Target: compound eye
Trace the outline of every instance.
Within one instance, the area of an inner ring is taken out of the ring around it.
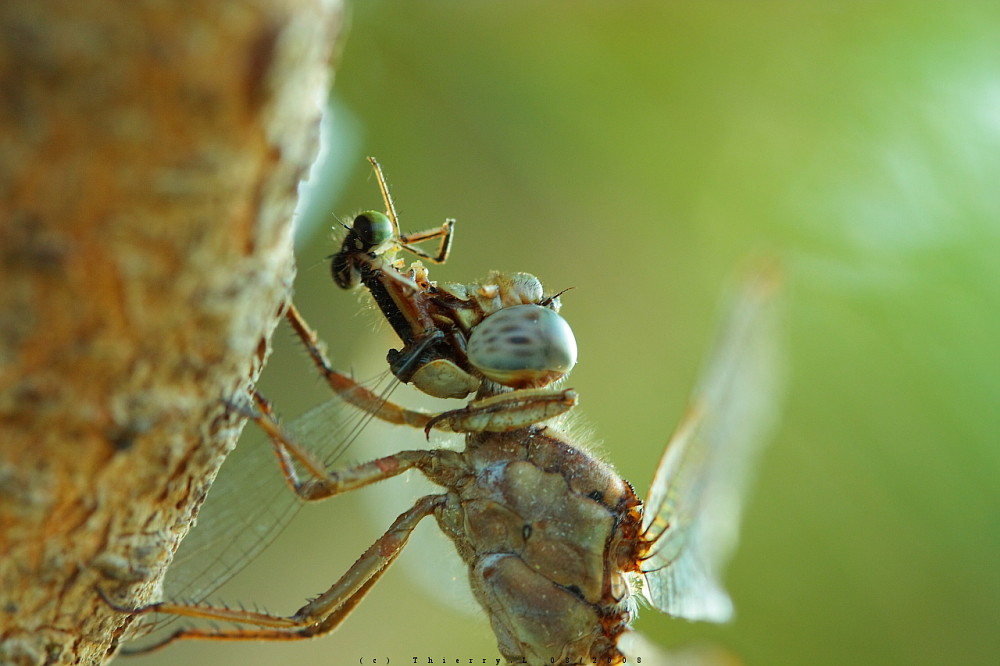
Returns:
[[[384,242],[393,238],[393,226],[389,218],[382,213],[375,211],[365,211],[356,216],[353,222],[352,229],[363,246],[363,250],[366,251]]]
[[[468,341],[467,352],[469,362],[487,378],[511,388],[537,388],[545,386],[565,376],[577,362],[577,348],[575,338],[569,325],[559,314],[543,306],[528,304],[504,308],[487,317],[474,328]]]

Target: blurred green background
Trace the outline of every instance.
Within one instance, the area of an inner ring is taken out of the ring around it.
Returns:
[[[296,300],[342,367],[377,369],[392,340],[385,328],[372,335],[374,316],[330,283],[326,261],[334,217],[382,206],[364,155],[376,155],[385,168],[404,227],[415,230],[458,218],[452,259],[431,271],[437,280],[470,281],[493,269],[537,273],[553,291],[570,287],[562,310],[577,334],[581,360],[571,379],[600,450],[644,496],[662,447],[679,417],[713,327],[718,297],[749,251],[780,251],[788,268],[788,351],[793,370],[783,428],[761,461],[738,552],[726,576],[738,617],[724,626],[679,622],[646,608],[636,627],[666,648],[704,642],[727,647],[750,664],[1000,664],[1000,298],[1000,5],[985,3],[571,3],[355,2],[351,28],[337,66],[331,169],[310,212],[315,232],[302,234]],[[448,587],[466,587],[465,575],[415,543],[334,636],[291,644],[184,644],[133,664],[349,664],[388,657],[394,664],[496,657],[495,641],[481,610],[459,611],[420,585],[421,571],[449,576]],[[262,557],[218,594],[225,600],[253,602],[286,614],[333,582],[421,491],[415,481],[396,480],[308,508]],[[325,395],[284,330],[262,388],[289,417]],[[380,454],[420,446],[420,434],[405,433],[378,445]],[[437,527],[428,519],[420,538],[434,540]],[[414,405],[408,388],[393,398]]]

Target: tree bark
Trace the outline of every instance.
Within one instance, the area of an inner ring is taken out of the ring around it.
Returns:
[[[341,18],[337,0],[267,0],[197,3],[6,0],[0,7],[0,564],[0,664],[102,663],[111,658],[136,618],[111,609],[96,593],[99,587],[126,607],[155,601],[163,573],[243,424],[222,406],[226,399],[240,399],[258,375],[293,276],[291,223],[297,188],[318,148],[318,122],[328,86],[328,61]]]

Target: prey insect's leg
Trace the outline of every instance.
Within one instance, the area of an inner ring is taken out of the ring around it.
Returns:
[[[404,451],[369,462],[338,470],[328,470],[313,452],[287,437],[275,419],[269,403],[256,392],[254,398],[260,412],[250,416],[270,439],[284,477],[293,491],[306,502],[323,499],[389,478],[415,467],[426,469],[436,454],[430,451],[420,450]],[[292,460],[298,462],[312,478],[301,480]]]
[[[439,227],[399,237],[399,244],[412,253],[420,257],[436,263],[445,263],[450,252],[453,236],[454,219],[448,219]],[[441,237],[437,254],[432,255],[414,246],[413,244],[436,238]]]
[[[384,175],[378,162],[372,157],[367,157],[373,168],[388,216],[393,227],[394,235],[400,245],[416,255],[436,263],[443,263],[450,252],[454,220],[446,220],[441,226],[437,228],[405,235],[401,233],[396,212]],[[431,255],[413,246],[413,244],[441,236],[441,240],[437,255]]]
[[[380,165],[374,157],[369,156],[367,159],[373,168],[386,210],[388,216],[393,227],[394,235],[397,239],[401,236],[397,216],[395,209],[385,178]]]
[[[314,364],[323,375],[331,389],[346,401],[384,421],[399,425],[406,425],[416,428],[426,428],[433,415],[420,411],[407,409],[399,405],[385,400],[351,378],[335,370],[327,358],[314,331],[308,325],[294,306],[290,304],[284,315],[305,346]]]
[[[155,645],[147,646],[131,654],[154,650],[180,639],[229,640],[294,640],[314,637],[332,632],[351,612],[399,554],[419,521],[436,510],[446,499],[446,495],[429,495],[422,498],[410,509],[399,516],[385,534],[377,540],[333,586],[288,617],[270,615],[266,613],[221,607],[195,606],[167,603],[152,604],[136,611],[125,609],[118,610],[143,613],[166,613],[188,617],[249,624],[260,628],[238,629],[181,629]]]

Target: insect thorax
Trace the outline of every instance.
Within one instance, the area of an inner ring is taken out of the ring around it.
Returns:
[[[630,598],[634,574],[620,556],[622,537],[638,529],[639,502],[631,488],[607,465],[563,441],[551,428],[533,427],[507,433],[483,433],[470,436],[467,453],[471,477],[463,487],[453,489],[438,518],[443,530],[451,537],[469,568],[472,589],[490,617],[501,653],[508,659],[524,659],[529,663],[565,663],[600,658],[599,663],[615,663],[620,656],[614,643],[632,619],[634,605]]]

